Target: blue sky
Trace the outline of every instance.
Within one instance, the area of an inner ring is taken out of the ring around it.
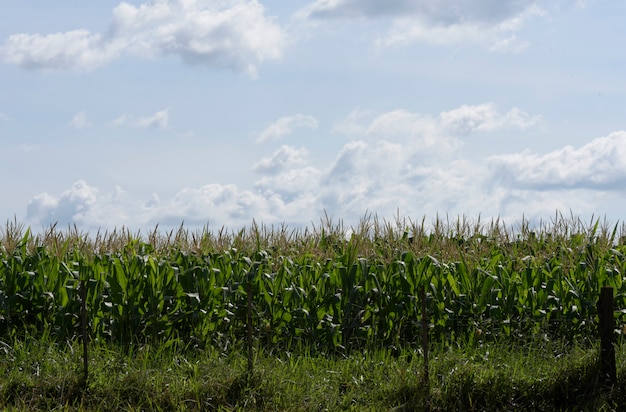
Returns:
[[[298,226],[316,223],[326,214],[352,225],[368,212],[390,221],[397,215],[417,220],[446,215],[453,217],[549,220],[558,211],[587,218],[593,215],[622,222],[626,197],[626,56],[622,51],[626,38],[623,22],[626,5],[619,2],[494,0],[485,1],[345,0],[250,1],[246,0],[60,1],[5,0],[0,7],[0,141],[2,149],[0,215],[40,229],[56,221],[62,226],[72,223],[86,230],[125,226],[134,229],[179,226],[240,227],[253,221]]]

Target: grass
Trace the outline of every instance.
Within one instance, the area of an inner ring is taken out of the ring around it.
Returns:
[[[238,410],[281,411],[329,411],[344,410],[377,411],[385,410],[416,411],[426,410],[427,394],[423,380],[423,364],[419,351],[404,351],[396,357],[386,352],[353,354],[349,357],[317,357],[287,353],[273,355],[260,353],[256,358],[254,376],[247,376],[245,352],[236,350],[226,355],[212,350],[189,352],[145,346],[127,352],[96,342],[90,344],[90,375],[86,386],[82,381],[80,344],[57,345],[40,339],[1,344],[0,370],[5,371],[0,383],[0,408],[21,411],[67,410],[74,411],[131,411],[148,410],[163,411]],[[539,411],[572,410],[605,411],[622,410],[626,403],[626,345],[617,346],[618,384],[610,389],[598,382],[597,348],[536,341],[533,345],[519,348],[499,342],[474,348],[435,348],[430,361],[430,410],[442,411],[453,410],[535,410]]]

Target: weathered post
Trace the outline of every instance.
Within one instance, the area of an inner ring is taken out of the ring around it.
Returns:
[[[602,287],[600,297],[597,305],[599,317],[599,327],[601,342],[600,365],[600,381],[609,385],[614,385],[616,382],[616,366],[614,342],[614,331],[615,325],[614,318],[613,287]]]

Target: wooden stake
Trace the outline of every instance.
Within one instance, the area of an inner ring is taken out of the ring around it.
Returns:
[[[600,366],[600,380],[606,384],[613,385],[616,383],[616,366],[614,342],[614,331],[615,325],[614,318],[613,287],[602,287],[599,302],[598,300],[599,328],[601,341]]]

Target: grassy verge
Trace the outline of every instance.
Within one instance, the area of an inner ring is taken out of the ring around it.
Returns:
[[[405,351],[396,357],[384,352],[354,355],[348,358],[315,357],[284,353],[278,355],[260,354],[255,361],[255,374],[246,380],[246,359],[243,351],[226,355],[211,351],[179,353],[171,348],[143,346],[126,353],[94,342],[90,348],[90,377],[86,387],[81,381],[81,353],[79,344],[60,346],[40,341],[0,343],[0,370],[5,371],[0,380],[0,408],[15,410],[71,410],[128,411],[151,410],[175,411],[194,410],[328,411],[343,410],[399,411],[426,410],[427,394],[423,384],[422,359],[418,352]],[[549,343],[538,343],[521,348],[498,344],[474,348],[435,350],[432,354],[430,368],[430,410],[546,410],[622,410],[626,404],[626,349],[623,344],[617,348],[618,384],[612,389],[598,383],[597,349]]]

